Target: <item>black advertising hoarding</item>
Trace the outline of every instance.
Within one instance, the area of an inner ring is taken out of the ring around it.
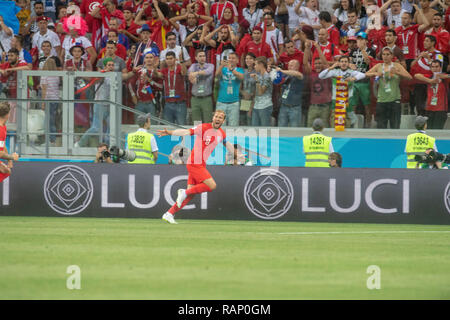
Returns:
[[[208,168],[218,185],[215,191],[199,195],[177,215],[177,219],[210,219],[352,222],[450,224],[450,170],[364,169],[277,168],[261,167],[209,166]],[[177,189],[186,186],[187,174],[185,166],[70,163],[30,163],[18,162],[14,168],[13,175],[0,186],[0,214],[11,216],[59,216],[145,218],[160,218],[174,202]]]

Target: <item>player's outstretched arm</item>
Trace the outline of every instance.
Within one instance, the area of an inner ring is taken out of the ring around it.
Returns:
[[[227,141],[226,140],[225,146],[227,150],[229,153],[234,155],[234,150],[235,150],[234,146],[231,142]]]
[[[165,129],[163,130],[158,130],[158,132],[157,132],[159,137],[170,135],[178,136],[182,136],[191,135],[190,130],[186,129],[181,129],[169,130]]]
[[[1,152],[0,150],[0,158],[3,159],[13,161],[17,161],[19,159],[19,155],[16,153],[15,152],[11,154],[8,154],[8,152]]]
[[[8,164],[7,166],[8,170],[12,168],[13,166],[13,161],[17,161],[19,159],[19,155],[16,153],[9,154],[6,148],[5,147],[5,151],[0,151],[0,158],[3,159],[8,160]],[[6,172],[1,172],[4,173]]]

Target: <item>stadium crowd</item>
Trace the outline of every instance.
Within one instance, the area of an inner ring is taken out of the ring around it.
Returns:
[[[16,71],[20,69],[121,72],[123,83],[123,104],[182,125],[196,121],[209,122],[214,108],[226,111],[226,126],[311,126],[314,119],[321,118],[327,127],[335,127],[334,112],[337,97],[343,94],[348,97],[345,127],[355,127],[358,113],[363,115],[365,128],[373,127],[375,119],[377,128],[399,128],[401,114],[427,115],[429,129],[442,129],[447,119],[449,98],[450,0],[341,0],[335,2],[331,0],[185,0],[181,2],[172,0],[118,0],[49,0],[43,1],[17,0],[20,29],[16,34],[0,16],[0,73],[3,93],[10,98],[16,98],[17,80]],[[41,76],[28,85],[43,99],[59,99],[60,77]],[[93,128],[92,122],[102,121],[97,111],[102,106],[80,104],[75,107],[77,125]],[[76,82],[77,99],[93,98],[94,94],[86,88],[89,79],[78,78]],[[55,103],[50,106],[51,126],[58,131],[56,119],[61,106]],[[124,111],[123,123],[135,123],[132,114]],[[95,99],[104,99],[106,90],[95,91]],[[339,84],[341,80],[346,81],[345,94]]]

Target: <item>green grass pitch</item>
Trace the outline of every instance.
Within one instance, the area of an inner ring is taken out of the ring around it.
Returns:
[[[450,226],[367,224],[305,223],[298,222],[179,220],[179,225],[170,225],[157,219],[124,219],[4,217],[0,218],[0,299],[450,299]],[[66,286],[69,265],[78,265],[81,271],[81,290],[69,290]],[[367,285],[367,268],[372,265],[380,267],[380,289],[368,290]]]

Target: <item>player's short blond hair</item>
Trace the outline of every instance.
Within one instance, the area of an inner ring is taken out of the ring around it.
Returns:
[[[11,108],[9,103],[5,101],[1,101],[3,102],[0,102],[0,118],[2,118],[6,116],[10,111]]]
[[[222,109],[218,109],[214,112],[213,117],[216,113],[220,113],[224,115],[224,120],[226,118],[226,114],[225,111],[221,110]]]

